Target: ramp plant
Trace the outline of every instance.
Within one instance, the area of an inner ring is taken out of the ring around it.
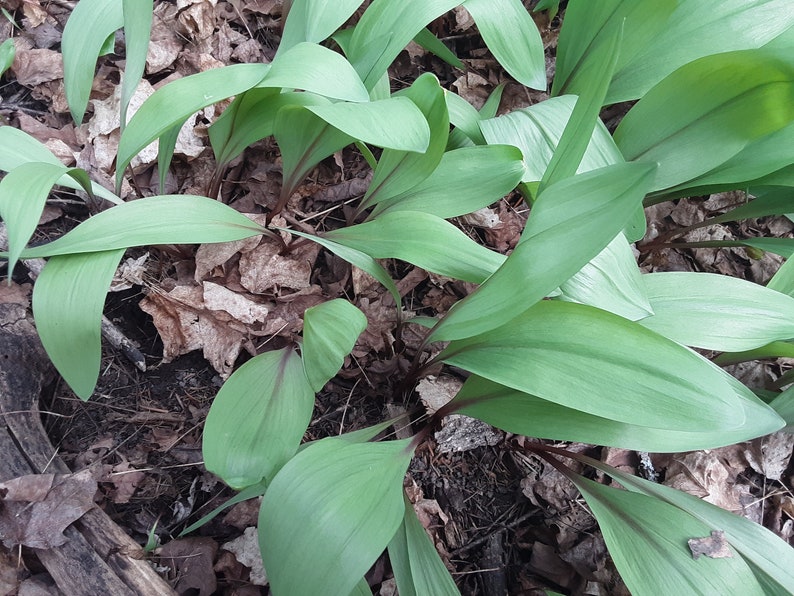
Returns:
[[[493,55],[516,81],[539,90],[547,86],[541,35],[519,0],[373,0],[352,29],[341,29],[362,2],[293,1],[279,49],[271,64],[235,64],[179,79],[156,91],[124,127],[118,152],[115,194],[91,182],[84,171],[64,166],[42,146],[12,127],[0,127],[0,213],[9,230],[8,267],[25,258],[50,258],[34,288],[33,309],[41,338],[59,372],[79,396],[88,400],[100,371],[99,321],[108,284],[126,247],[154,244],[225,242],[270,232],[216,199],[225,167],[251,143],[273,135],[281,151],[284,185],[269,218],[287,208],[289,198],[317,163],[352,143],[371,161],[373,179],[347,226],[315,236],[294,230],[375,277],[401,302],[396,286],[378,259],[396,259],[479,286],[442,316],[402,321],[423,327],[426,338],[401,386],[409,388],[432,367],[453,366],[468,376],[461,392],[409,440],[374,440],[391,422],[301,445],[312,415],[315,394],[335,375],[366,325],[365,316],[346,300],[334,299],[306,311],[302,341],[261,354],[241,366],[220,389],[206,421],[203,444],[206,467],[239,492],[232,502],[264,494],[258,523],[262,556],[274,594],[370,594],[363,576],[386,549],[401,594],[457,594],[457,588],[404,495],[401,483],[414,451],[438,421],[452,413],[467,414],[515,434],[664,453],[714,448],[769,434],[792,424],[794,393],[747,387],[719,367],[723,363],[794,354],[794,272],[787,262],[767,286],[711,273],[641,273],[629,246],[645,237],[644,205],[735,188],[747,191],[747,204],[699,225],[791,212],[794,160],[794,18],[788,0],[570,0],[565,12],[550,100],[497,117],[498,91],[480,112],[427,74],[392,94],[386,69],[412,38],[456,65],[458,60],[425,28],[433,19],[461,5],[470,12]],[[763,527],[678,491],[631,476],[579,455],[539,443],[531,448],[578,487],[599,523],[616,566],[632,593],[778,594],[794,592],[794,551]],[[126,53],[121,122],[144,65],[152,2],[81,0],[67,25],[63,42],[67,99],[78,125],[85,114],[96,58],[111,48],[114,31],[124,28]],[[230,97],[232,102],[208,130],[218,169],[206,196],[162,196],[126,201],[120,197],[126,167],[142,148],[158,140],[160,176],[164,181],[180,126],[192,113]],[[493,203],[516,187],[532,208],[518,245],[508,256],[491,251],[462,233],[450,220]],[[53,184],[83,189],[111,205],[56,241],[26,249]],[[693,559],[686,541],[723,531],[732,557]],[[612,476],[624,489],[598,484],[569,470],[559,458],[575,458]],[[613,135],[598,118],[604,105],[635,101]],[[792,239],[750,238],[738,242],[753,249],[792,255]],[[692,348],[721,353],[713,361]]]

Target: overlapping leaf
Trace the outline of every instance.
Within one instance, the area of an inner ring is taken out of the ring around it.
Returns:
[[[477,418],[506,431],[521,435],[563,441],[580,442],[653,452],[679,452],[700,449],[712,449],[766,435],[780,429],[783,423],[778,415],[737,381],[732,382],[746,421],[739,429],[729,431],[700,429],[689,431],[650,427],[614,420],[575,409],[471,375],[451,404],[458,406],[457,412]]]
[[[668,189],[698,177],[732,158],[751,142],[788,126],[794,119],[794,64],[766,50],[748,50],[708,56],[684,65],[650,90],[629,112],[615,131],[615,141],[626,159],[659,163],[653,190]]]
[[[361,4],[363,0],[296,0],[291,3],[279,45],[278,53],[283,52],[302,42],[309,42],[318,43],[328,38],[340,27],[344,24]]]
[[[794,14],[789,10],[787,0],[726,0],[719,2],[703,2],[699,0],[604,0],[597,2],[577,0],[569,3],[560,35],[553,94],[578,93],[581,89],[580,78],[588,71],[590,57],[600,45],[606,43],[610,23],[625,23],[621,52],[606,101],[612,103],[640,98],[652,87],[680,66],[707,55],[761,47],[794,25]]]
[[[386,213],[369,222],[332,231],[325,234],[325,238],[367,254],[374,258],[397,258],[438,274],[480,284],[503,264],[505,257],[478,244],[450,223],[436,216],[420,212],[398,211],[393,213]]]
[[[518,246],[501,267],[477,290],[455,306],[434,329],[430,337],[435,340],[449,340],[472,336],[502,325],[545,297],[597,255],[618,233],[640,203],[653,176],[654,167],[641,164],[618,164],[566,179],[549,187],[537,200]]]
[[[214,400],[205,423],[202,448],[206,468],[220,477],[231,487],[239,489],[272,479],[280,468],[295,454],[311,418],[314,405],[314,392],[304,373],[302,360],[292,349],[286,348],[261,354],[245,363],[226,381]]]
[[[699,355],[622,317],[585,305],[554,301],[541,301],[504,325],[477,336],[452,342],[437,358],[443,361],[522,392],[529,393],[565,406],[609,419],[641,426],[680,431],[697,431],[738,430],[746,421],[735,384],[729,375]]]
[[[737,351],[754,349],[774,341],[794,338],[794,298],[745,280],[715,274],[682,272],[663,272],[642,276],[654,314],[638,322],[644,326],[683,345],[718,351]]]
[[[49,243],[22,251],[22,258],[29,258],[90,252],[157,244],[192,244],[235,241],[260,234],[265,230],[251,220],[233,209],[217,201],[204,197],[189,195],[166,195],[145,198],[117,205],[86,220],[65,235]]]
[[[125,64],[122,85],[120,115],[121,130],[125,128],[127,120],[127,110],[130,102],[143,75],[145,68],[153,17],[153,0],[123,0],[124,37],[125,41]]]
[[[50,358],[60,374],[78,397],[86,401],[92,394],[99,375],[101,358],[101,319],[106,294],[125,249],[114,249],[84,254],[64,255],[51,258],[37,279],[33,289],[32,306],[39,336]]]
[[[404,516],[402,480],[411,458],[410,440],[375,443],[353,443],[337,438],[327,438],[310,445],[288,462],[276,475],[263,499],[259,519],[260,544],[271,587],[275,594],[349,594],[392,539]]]
[[[337,298],[306,310],[304,316],[302,356],[306,377],[313,391],[318,393],[326,383],[330,379],[339,371],[346,357],[352,349],[359,335],[367,326],[366,316],[349,302]]]

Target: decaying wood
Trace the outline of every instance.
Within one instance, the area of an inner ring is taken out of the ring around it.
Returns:
[[[68,467],[59,459],[42,426],[38,411],[38,401],[43,390],[54,378],[54,373],[24,307],[14,304],[0,304],[0,449],[3,455],[0,459],[0,481],[28,474],[48,472],[69,473]],[[67,594],[166,595],[175,593],[144,559],[142,549],[100,509],[94,507],[64,532],[69,539],[63,546],[35,552],[62,592]]]

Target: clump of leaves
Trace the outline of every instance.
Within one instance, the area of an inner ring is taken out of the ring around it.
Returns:
[[[793,354],[794,275],[788,261],[767,286],[707,273],[641,273],[630,247],[645,235],[644,207],[667,199],[732,189],[747,190],[748,203],[707,223],[789,212],[794,168],[794,15],[784,0],[569,1],[560,39],[551,99],[496,118],[497,95],[480,113],[427,73],[402,92],[391,93],[386,69],[412,38],[449,60],[456,60],[424,27],[460,4],[470,12],[494,56],[519,83],[545,89],[545,62],[539,33],[519,0],[374,0],[351,29],[340,30],[362,2],[293,1],[280,47],[273,63],[230,65],[173,81],[155,92],[125,126],[118,149],[117,192],[134,155],[157,139],[162,184],[181,124],[198,109],[235,97],[209,130],[218,170],[206,195],[216,198],[225,167],[251,143],[273,135],[281,151],[284,184],[268,220],[279,213],[316,163],[355,142],[373,165],[373,177],[348,226],[308,238],[379,280],[401,304],[397,287],[377,259],[400,259],[432,272],[480,285],[440,318],[407,320],[427,330],[403,386],[410,387],[431,367],[453,366],[469,375],[461,391],[410,440],[372,440],[392,422],[301,446],[317,392],[335,375],[367,321],[348,301],[332,300],[305,311],[302,342],[258,355],[237,370],[220,390],[206,421],[203,449],[207,467],[240,493],[232,502],[264,494],[258,527],[263,558],[274,594],[370,593],[363,575],[386,549],[401,594],[456,594],[457,589],[402,492],[402,479],[414,451],[441,417],[460,412],[516,434],[665,453],[712,448],[766,435],[792,423],[792,389],[773,394],[744,386],[717,364]],[[0,215],[9,227],[9,267],[21,258],[50,257],[35,287],[33,307],[41,338],[58,370],[80,397],[90,397],[99,371],[99,320],[107,286],[125,249],[134,245],[225,242],[271,232],[211,197],[161,196],[126,202],[66,166],[21,132],[3,126],[0,130]],[[633,593],[786,593],[794,591],[794,552],[766,529],[680,492],[636,478],[578,455],[539,444],[532,448],[577,485],[598,521],[616,565]],[[127,55],[123,107],[142,72],[152,3],[82,0],[63,34],[67,97],[76,121],[82,120],[95,61],[114,31],[124,26]],[[478,244],[447,220],[491,204],[517,186],[532,207],[517,247],[507,258]],[[50,189],[55,183],[83,189],[116,204],[49,244],[25,249]],[[710,536],[720,531],[731,557],[694,560],[686,541]],[[576,458],[614,477],[626,490],[603,486],[570,471],[558,457]],[[604,105],[637,100],[613,134],[598,119]],[[791,239],[755,238],[741,244],[790,256]],[[713,362],[690,348],[722,352]],[[430,346],[448,342],[432,359]],[[377,160],[368,146],[382,148]]]

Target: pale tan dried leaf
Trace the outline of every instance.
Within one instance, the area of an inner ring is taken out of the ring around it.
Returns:
[[[14,73],[20,85],[31,87],[63,78],[63,62],[62,55],[57,51],[46,49],[18,49],[11,69]]]
[[[149,253],[147,252],[136,259],[131,257],[126,259],[119,267],[116,272],[110,286],[110,292],[116,292],[132,288],[134,286],[145,286],[144,277],[147,271],[147,262],[149,258]]]
[[[692,494],[724,509],[740,514],[744,513],[744,497],[749,494],[749,488],[736,482],[738,476],[745,467],[741,446],[731,446],[707,451],[697,451],[681,455],[675,456],[668,467],[664,484],[673,488]]]
[[[268,583],[266,572],[263,566],[256,527],[247,527],[244,531],[243,535],[233,540],[223,544],[222,548],[234,554],[238,561],[250,569],[250,582],[259,586],[266,586]]]
[[[199,40],[207,39],[213,34],[215,27],[215,14],[214,7],[218,0],[201,0],[197,2],[190,0],[179,0],[177,4],[177,8],[181,9],[178,18],[179,23],[182,25],[183,31],[187,36]]]
[[[0,286],[0,304],[19,304],[26,308],[30,307],[30,300],[32,284],[24,284],[20,285],[12,281],[8,282],[4,282]]]
[[[780,480],[789,465],[794,447],[794,435],[784,432],[777,432],[770,435],[753,440],[747,446],[744,455],[749,465],[758,473],[771,480]]]
[[[24,0],[22,6],[23,13],[27,21],[25,24],[27,28],[36,28],[45,22],[49,16],[47,11],[41,7],[39,0]]]
[[[224,311],[239,321],[246,324],[260,323],[264,322],[270,310],[265,305],[258,303],[243,295],[232,291],[220,285],[205,281],[203,284],[205,305],[208,309],[216,311]]]
[[[487,229],[492,229],[501,225],[501,221],[496,211],[488,207],[484,207],[469,214],[465,214],[459,218],[464,224]]]
[[[693,559],[697,559],[702,555],[712,558],[733,558],[733,553],[728,542],[725,538],[724,531],[712,530],[710,537],[693,538],[688,540],[688,545],[692,553]]]
[[[239,265],[241,285],[254,294],[261,294],[271,292],[278,293],[282,287],[297,290],[309,287],[313,266],[320,248],[314,243],[307,244],[287,254],[282,255],[280,244],[268,238],[263,238],[262,242],[253,250],[241,256]]]
[[[74,474],[39,474],[23,476],[0,483],[0,495],[2,495],[2,507],[0,507],[0,535],[4,544],[10,548],[19,544],[35,548],[46,549],[63,544],[68,540],[63,531],[71,524],[94,506],[93,498],[98,486],[88,469]]]

